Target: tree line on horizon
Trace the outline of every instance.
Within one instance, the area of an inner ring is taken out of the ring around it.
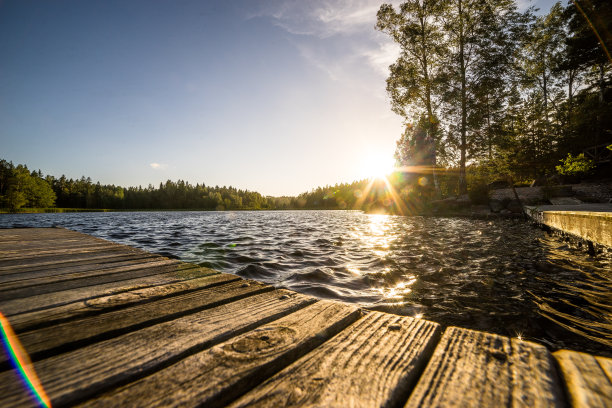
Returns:
[[[174,181],[169,180],[156,187],[152,185],[133,187],[126,187],[96,183],[84,176],[78,179],[48,175],[44,176],[40,170],[30,171],[26,165],[16,164],[0,158],[0,207],[15,211],[25,208],[52,208],[140,210],[168,209],[217,210],[279,210],[302,209],[367,209],[385,198],[383,186],[368,189],[369,180],[339,184],[317,188],[294,197],[286,196],[279,197],[265,196],[257,192],[229,187],[207,186],[203,183],[194,185],[182,180]]]
[[[391,66],[386,84],[392,110],[403,118],[406,128],[398,141],[395,155],[398,166],[422,166],[430,169],[430,176],[440,195],[463,194],[473,185],[502,178],[523,181],[553,174],[561,159],[576,157],[585,149],[595,146],[607,154],[605,146],[612,144],[612,94],[611,90],[612,4],[609,0],[569,1],[565,6],[558,2],[545,15],[535,16],[533,7],[520,13],[515,0],[407,0],[396,8],[384,3],[378,11],[376,29],[388,35],[400,47],[400,56]]]
[[[63,175],[58,178],[50,175],[44,176],[41,171],[29,171],[26,165],[16,164],[0,159],[0,207],[15,210],[22,208],[55,208],[104,209],[199,209],[214,210],[269,209],[272,205],[269,199],[256,192],[241,190],[231,187],[207,186],[203,183],[194,185],[181,180],[175,182],[168,180],[157,187],[151,186],[126,187],[111,185],[104,185],[99,182],[95,183],[88,176],[77,179],[68,178]]]

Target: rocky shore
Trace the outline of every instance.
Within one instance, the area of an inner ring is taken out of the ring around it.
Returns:
[[[432,215],[443,216],[468,216],[478,218],[523,217],[523,206],[553,205],[566,206],[577,205],[585,203],[612,203],[612,180],[605,181],[560,185],[507,188],[496,188],[495,184],[491,185],[486,204],[474,204],[467,195],[452,197],[431,202],[429,211]]]

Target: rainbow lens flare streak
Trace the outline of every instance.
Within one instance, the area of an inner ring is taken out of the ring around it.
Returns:
[[[42,386],[37,376],[33,366],[28,356],[11,327],[7,318],[0,312],[0,326],[4,348],[9,358],[19,374],[25,386],[35,399],[38,404],[43,407],[51,407],[51,403]]]

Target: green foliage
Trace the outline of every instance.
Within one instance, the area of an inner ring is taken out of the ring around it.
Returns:
[[[56,201],[56,196],[50,185],[42,177],[42,173],[38,172],[30,172],[26,166],[20,165],[15,166],[5,160],[0,160],[0,206],[6,207],[14,211],[24,207],[30,208],[35,207],[52,207]]]
[[[488,183],[493,180],[495,176],[491,176],[491,169],[487,166],[469,166],[466,173],[468,192],[468,196],[473,204],[487,204],[489,199],[489,192]]]
[[[564,159],[560,160],[562,163],[562,165],[556,166],[556,171],[557,170],[559,174],[569,176],[582,176],[586,175],[590,173],[595,169],[595,165],[593,160],[585,157],[583,153],[582,153],[575,157],[570,154]]]
[[[389,35],[399,46],[401,51],[397,60],[390,68],[387,85],[392,110],[400,115],[415,128],[422,127],[429,133],[433,128],[434,162],[457,170],[460,191],[464,191],[463,177],[469,166],[485,166],[492,179],[510,177],[514,180],[529,180],[554,171],[560,157],[578,153],[593,146],[612,143],[612,67],[593,28],[598,29],[604,43],[610,43],[612,28],[612,3],[608,0],[595,0],[585,3],[571,2],[554,4],[548,13],[537,17],[530,10],[520,13],[514,0],[489,1],[485,8],[480,1],[458,0],[423,2],[409,0],[396,7],[386,4],[379,9],[377,29]],[[413,132],[406,131],[397,143],[396,160],[402,163],[419,152]],[[424,126],[420,118],[434,118],[435,126]],[[441,187],[452,178],[442,177],[438,180]]]

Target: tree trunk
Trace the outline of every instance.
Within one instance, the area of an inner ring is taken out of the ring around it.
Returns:
[[[598,108],[596,118],[596,123],[597,127],[596,132],[596,141],[595,143],[597,146],[602,138],[602,125],[601,114],[603,109],[604,101],[605,84],[604,77],[604,64],[599,64],[599,70],[600,74],[599,83],[599,87]]]
[[[491,133],[490,112],[490,108],[488,92],[487,91],[486,97],[486,101],[487,123],[487,132],[488,154],[488,160],[491,161],[492,159],[492,137]]]
[[[460,152],[459,187],[459,195],[467,193],[466,170],[466,159],[467,139],[466,135],[467,129],[466,83],[466,72],[464,56],[464,44],[465,40],[464,35],[462,1],[458,0],[459,24],[459,53],[460,65],[461,87],[461,124],[460,135],[461,139]]]
[[[569,132],[571,132],[573,107],[573,83],[575,74],[575,70],[569,70],[568,83],[568,104],[567,127]]]
[[[431,86],[429,76],[429,71],[427,54],[423,54],[423,60],[424,74],[426,86],[426,100],[427,118],[428,122],[426,130],[428,144],[431,144],[428,147],[432,153],[431,158],[432,176],[434,184],[436,198],[441,198],[441,192],[436,171],[437,160],[436,143],[436,127],[434,120],[433,110],[431,100]],[[420,19],[421,25],[422,50],[426,50],[425,38],[426,32],[426,23],[423,17]],[[424,3],[422,7],[426,7]]]
[[[542,75],[543,79],[543,89],[544,109],[545,131],[545,141],[549,136],[549,124],[548,105],[547,78],[545,69]]]

